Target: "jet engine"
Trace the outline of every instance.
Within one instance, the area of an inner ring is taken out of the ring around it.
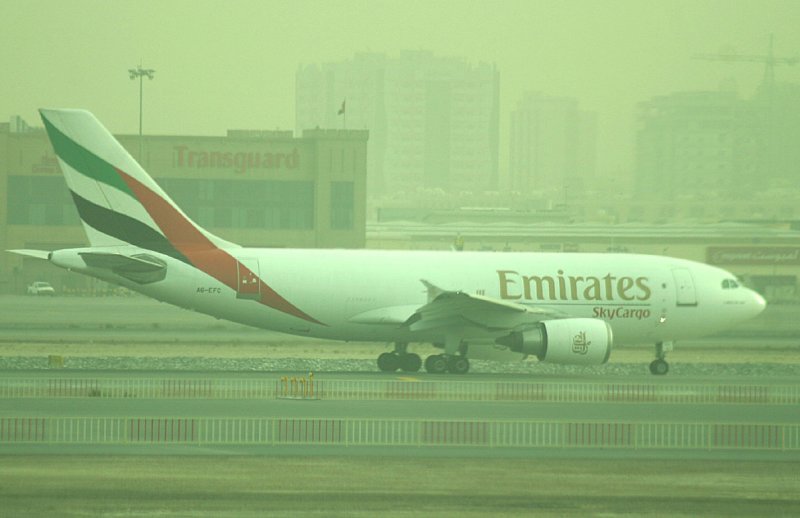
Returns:
[[[521,332],[515,332],[496,339],[496,343],[507,346],[510,350],[528,355],[535,355],[540,361],[565,364],[602,364],[608,361],[613,343],[612,330],[607,321],[591,318],[568,318],[541,322],[537,327]]]

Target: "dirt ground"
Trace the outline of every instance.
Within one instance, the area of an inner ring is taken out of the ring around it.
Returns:
[[[293,357],[300,358],[345,359],[373,359],[384,349],[391,350],[386,344],[347,344],[334,342],[305,344],[296,342],[284,344],[272,343],[261,345],[257,344],[215,343],[192,343],[189,341],[177,343],[143,344],[138,342],[130,343],[27,343],[23,342],[11,343],[0,343],[0,356],[43,356],[54,355],[84,357],[196,357],[219,358],[256,358],[260,357],[281,358]],[[433,348],[421,347],[414,350],[432,352]]]
[[[522,515],[550,516],[623,515],[696,516],[796,516],[800,514],[800,480],[797,462],[525,459],[359,457],[163,457],[141,456],[0,456],[0,499],[2,516],[286,516],[499,516]]]

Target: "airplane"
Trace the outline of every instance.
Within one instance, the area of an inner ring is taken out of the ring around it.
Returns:
[[[739,284],[730,272],[701,263],[663,256],[609,253],[561,253],[282,249],[245,248],[215,236],[192,221],[89,111],[45,108],[39,111],[91,246],[50,251],[24,249],[9,251],[46,260],[57,266],[129,288],[160,301],[245,325],[322,339],[394,343],[394,350],[376,357],[380,371],[418,372],[423,363],[419,355],[408,351],[409,343],[430,343],[443,350],[424,359],[426,372],[464,374],[470,369],[469,357],[518,361],[531,355],[543,362],[580,365],[606,364],[613,345],[655,343],[655,358],[650,364],[650,373],[663,376],[670,369],[665,357],[676,341],[715,333],[761,313],[767,304],[759,294]]]

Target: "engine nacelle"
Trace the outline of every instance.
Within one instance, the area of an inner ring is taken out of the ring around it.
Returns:
[[[522,332],[515,332],[495,340],[499,344],[507,346],[513,351],[529,355],[534,355],[541,361],[565,364],[602,364],[608,361],[612,347],[613,339],[611,327],[605,320],[586,318],[569,318],[541,322],[538,327]]]

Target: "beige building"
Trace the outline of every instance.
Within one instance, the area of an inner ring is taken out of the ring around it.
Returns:
[[[291,131],[230,131],[223,137],[173,136],[145,136],[142,142],[141,164],[192,219],[220,237],[245,246],[328,248],[361,248],[365,245],[367,131],[320,130],[305,130],[300,138],[295,138]],[[77,213],[58,167],[55,156],[43,129],[30,129],[16,120],[0,126],[0,197],[5,203],[0,215],[0,250],[28,248],[48,250],[86,245],[86,241]],[[0,293],[24,292],[26,285],[35,280],[50,281],[57,289],[84,289],[88,282],[79,276],[58,270],[41,261],[29,260],[4,252],[0,256]],[[135,158],[139,153],[139,136],[122,135],[117,137]]]

